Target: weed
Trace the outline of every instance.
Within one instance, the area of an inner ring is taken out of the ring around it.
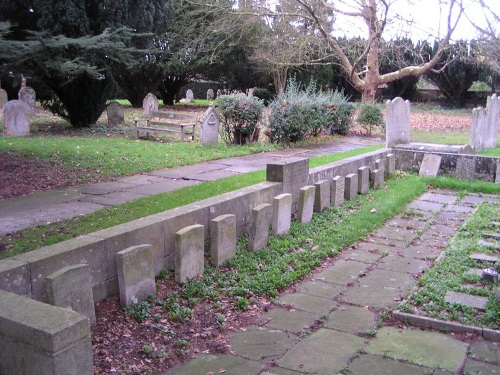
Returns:
[[[235,308],[240,310],[243,311],[247,311],[249,306],[249,302],[246,298],[237,296],[239,297],[236,297],[235,306]]]
[[[150,305],[148,301],[144,301],[142,302],[137,304],[133,306],[128,307],[124,310],[126,315],[129,316],[138,321],[142,321],[146,319],[150,316]]]

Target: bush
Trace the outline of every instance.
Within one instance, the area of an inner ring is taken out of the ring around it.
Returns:
[[[286,90],[277,97],[270,105],[269,129],[266,133],[272,143],[293,143],[314,136],[320,135],[323,131],[328,130],[332,133],[346,134],[352,122],[352,115],[354,111],[343,93],[328,94],[317,92],[315,84],[312,80],[308,87],[302,89],[293,78],[288,84]]]
[[[237,144],[242,145],[253,141],[257,141],[260,130],[259,123],[262,117],[262,113],[264,106],[263,101],[255,97],[248,97],[243,94],[235,94],[233,95],[224,95],[217,98],[216,103],[218,108],[217,110],[221,123],[220,134],[222,139],[229,144]]]
[[[256,88],[253,93],[253,97],[254,96],[262,100],[263,100],[265,106],[267,107],[272,100],[274,95],[273,95],[271,91],[267,89],[257,88]]]
[[[385,129],[385,125],[382,110],[380,105],[376,104],[362,104],[360,108],[360,112],[356,121],[370,134],[372,134],[372,127],[380,127],[383,132]]]

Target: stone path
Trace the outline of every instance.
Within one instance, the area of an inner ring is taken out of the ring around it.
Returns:
[[[414,215],[403,214],[396,217],[363,241],[343,251],[334,264],[319,271],[297,286],[297,292],[280,296],[277,306],[263,314],[265,324],[229,334],[231,354],[202,354],[180,367],[170,371],[165,375],[196,375],[219,374],[243,375],[260,374],[269,375],[330,374],[489,374],[500,373],[500,345],[485,340],[468,344],[444,333],[414,328],[399,329],[391,326],[376,327],[383,310],[396,307],[401,300],[415,285],[418,275],[431,265],[433,260],[439,255],[476,203],[492,197],[466,196],[460,201],[452,192],[427,192],[407,207]]]
[[[144,197],[158,194],[198,184],[204,181],[211,181],[239,174],[265,169],[267,164],[292,157],[302,157],[307,158],[341,152],[376,144],[381,142],[375,139],[355,137],[342,137],[330,143],[313,145],[303,148],[286,149],[252,155],[217,160],[200,164],[161,170],[148,173],[119,178],[113,181],[37,193],[0,202],[0,235],[34,226],[63,220],[90,213],[106,207],[116,205]]]

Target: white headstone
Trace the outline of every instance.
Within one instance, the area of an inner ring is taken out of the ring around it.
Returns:
[[[20,100],[13,100],[6,103],[3,108],[4,116],[4,136],[25,136],[30,134],[30,126],[31,108],[24,102]]]
[[[488,120],[487,131],[488,133],[485,139],[485,148],[495,148],[497,143],[498,135],[498,126],[500,110],[500,98],[495,94],[487,98],[487,103],[486,107]]]
[[[110,103],[109,103],[106,110],[107,111],[108,125],[109,126],[116,126],[121,124],[124,123],[124,109],[118,102],[114,101]]]
[[[201,131],[200,144],[205,145],[218,144],[218,134],[220,122],[217,116],[215,108],[213,105],[210,105],[206,112],[204,114],[201,121]]]
[[[411,110],[409,101],[404,101],[401,97],[397,97],[392,101],[388,100],[386,103],[387,110],[386,117],[386,147],[392,147],[398,144],[406,144],[410,143],[410,116]]]
[[[34,114],[36,110],[36,94],[33,88],[29,87],[22,87],[19,92],[19,100],[23,101],[24,102],[28,105],[32,112],[32,114]]]
[[[143,100],[143,104],[144,116],[148,117],[150,113],[158,111],[158,107],[159,105],[157,97],[153,94],[149,92]]]
[[[194,94],[192,90],[190,89],[189,88],[186,92],[186,98],[185,98],[187,102],[192,102],[190,101],[194,100]]]
[[[0,109],[6,104],[8,100],[8,96],[6,91],[2,89],[0,89]]]
[[[474,148],[475,152],[482,152],[485,148],[486,141],[485,139],[488,135],[488,114],[486,110],[481,107],[473,109],[471,125],[470,134],[470,145]]]

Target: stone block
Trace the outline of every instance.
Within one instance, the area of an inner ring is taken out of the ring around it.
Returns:
[[[273,204],[262,204],[255,207],[252,211],[252,215],[251,224],[250,228],[248,232],[248,250],[252,252],[257,251],[267,246],[268,242],[269,233],[269,229],[271,224],[273,213]]]
[[[280,194],[274,198],[273,203],[272,231],[272,233],[274,236],[281,234],[286,233],[290,230],[291,220],[291,216],[292,194]]]
[[[438,175],[439,170],[441,163],[442,156],[438,154],[431,154],[425,153],[422,162],[420,166],[419,175],[426,177],[434,177]]]
[[[109,277],[107,262],[106,244],[104,240],[86,235],[32,251],[15,256],[13,259],[29,264],[31,283],[32,297],[37,300],[48,303],[48,297],[45,282],[46,277],[66,267],[81,264],[88,264],[90,268],[91,278],[93,287],[96,288],[101,283],[105,282]]]
[[[385,164],[385,175],[392,175],[395,171],[396,168],[394,167],[396,166],[395,161],[395,155],[391,153],[386,155]]]
[[[410,102],[399,97],[395,97],[391,102],[389,99],[386,103],[386,147],[390,148],[400,144],[406,144],[410,143],[410,115],[411,111],[410,106]]]
[[[31,277],[28,263],[10,258],[0,260],[0,289],[6,291],[30,298],[32,298],[31,283]]]
[[[221,215],[210,221],[211,256],[211,264],[219,268],[226,260],[233,258],[236,254],[236,217],[232,214],[228,214],[224,215]]]
[[[321,213],[325,211],[329,208],[330,204],[330,193],[331,188],[330,185],[330,181],[326,180],[322,180],[315,183],[315,195],[314,208],[314,212]]]
[[[342,176],[336,176],[332,179],[331,184],[331,205],[335,207],[339,206],[340,205],[344,202],[344,198],[345,178]]]
[[[66,267],[46,277],[45,279],[49,304],[60,307],[70,309],[82,315],[87,317],[92,325],[96,325],[96,320],[91,280],[90,270],[89,265],[77,265]]]
[[[357,197],[358,191],[358,175],[353,173],[346,175],[345,177],[345,181],[344,198],[347,200],[355,199]]]
[[[175,234],[176,245],[175,250],[175,280],[180,283],[183,283],[198,276],[203,274],[204,270],[204,225],[195,224],[182,229]]]
[[[280,162],[267,165],[266,174],[266,181],[277,182],[282,183],[282,193],[288,193],[292,194],[292,211],[296,211],[300,187],[308,185],[309,173],[309,160],[301,158],[289,158]]]
[[[456,164],[456,175],[455,173],[456,178],[471,181],[475,180],[475,159],[472,157],[458,157]]]
[[[371,176],[371,185],[373,189],[377,189],[383,185],[384,181],[384,175],[383,170],[376,169],[372,171]]]
[[[140,245],[128,248],[117,253],[117,269],[120,300],[121,306],[125,308],[141,302],[146,299],[148,295],[156,293],[154,262],[152,247],[149,245]]]
[[[358,168],[358,192],[361,194],[366,194],[368,193],[370,184],[369,185],[370,172],[370,168],[366,166],[365,166]]]
[[[57,307],[0,290],[0,353],[0,373],[21,375],[36,374],[94,375],[89,319],[71,310]]]
[[[300,188],[299,193],[298,207],[297,218],[300,223],[307,223],[311,221],[313,212],[315,196],[315,190],[316,190],[315,186],[307,186]]]
[[[482,311],[484,311],[489,298],[469,294],[450,291],[448,291],[445,296],[445,302],[449,303],[453,303],[460,304]]]

